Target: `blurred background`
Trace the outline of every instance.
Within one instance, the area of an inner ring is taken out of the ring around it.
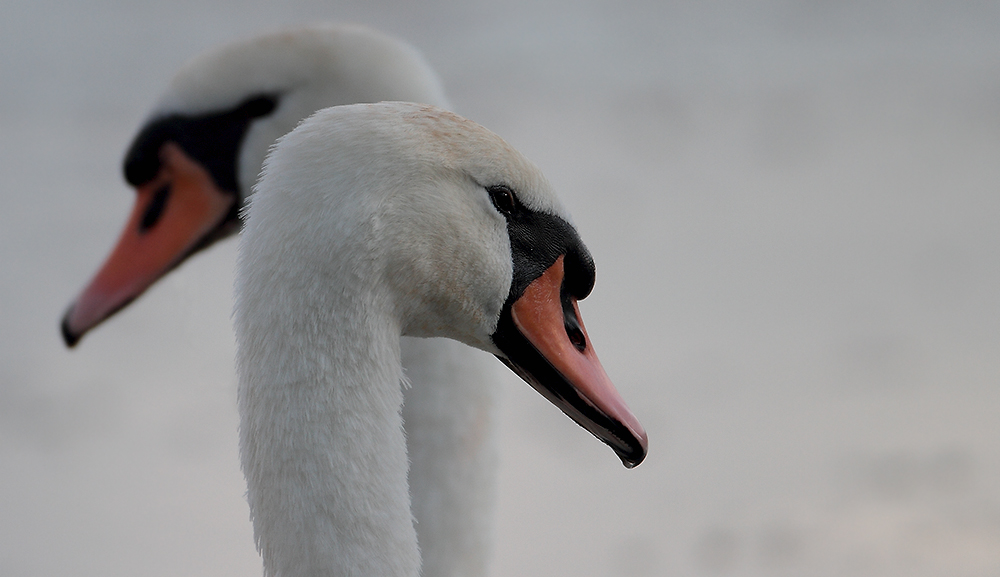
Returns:
[[[993,2],[798,1],[706,2],[552,1],[188,1],[166,2],[3,0],[0,29],[0,574],[8,577],[260,575],[237,458],[233,341],[229,320],[235,244],[231,239],[194,258],[69,352],[57,332],[61,313],[111,248],[133,197],[119,174],[123,150],[175,70],[188,58],[217,43],[318,19],[358,22],[400,36],[418,47],[440,74],[457,111],[499,133],[539,165],[560,192],[598,263],[598,287],[581,308],[606,368],[650,434],[651,453],[643,466],[627,472],[612,454],[512,375],[505,386],[495,576],[1000,576],[1000,4]]]

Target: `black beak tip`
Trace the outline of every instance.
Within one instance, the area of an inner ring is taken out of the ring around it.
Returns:
[[[647,446],[644,438],[642,441],[636,439],[634,444],[622,447],[618,447],[612,446],[622,463],[628,470],[636,467],[643,462],[647,454]]]
[[[636,457],[629,456],[619,455],[623,465],[628,469],[634,468],[641,464],[645,457],[645,454],[641,454]]]
[[[72,331],[69,326],[69,312],[63,318],[60,327],[63,339],[67,348],[73,348],[79,341],[82,336],[81,334],[77,334]]]

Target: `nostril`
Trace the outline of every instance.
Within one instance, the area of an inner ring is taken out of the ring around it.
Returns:
[[[139,232],[144,233],[155,225],[161,217],[163,213],[171,191],[169,183],[164,185],[154,193],[154,196],[147,208],[140,223]]]
[[[573,326],[566,326],[566,329],[569,339],[578,351],[583,352],[586,350],[587,344],[585,336],[580,328]]]
[[[565,278],[563,283],[560,296],[562,301],[562,305],[564,318],[564,327],[567,335],[570,341],[579,352],[584,353],[587,347],[587,339],[584,333],[580,322],[576,305],[576,298],[572,296],[568,286],[568,278]]]

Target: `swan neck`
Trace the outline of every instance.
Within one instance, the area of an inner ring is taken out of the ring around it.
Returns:
[[[355,296],[348,307],[312,302],[294,294],[273,304],[268,314],[248,315],[237,306],[237,333],[277,335],[261,342],[245,338],[238,351],[242,461],[257,544],[264,560],[265,575],[273,577],[354,576],[418,577],[420,560],[412,518],[407,480],[407,457],[401,415],[399,328],[388,315],[382,315],[370,295]]]

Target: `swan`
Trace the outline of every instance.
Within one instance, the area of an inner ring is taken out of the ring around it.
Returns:
[[[228,44],[195,57],[177,73],[127,150],[124,165],[125,178],[136,190],[135,204],[114,250],[64,315],[61,327],[67,346],[75,346],[86,333],[140,296],[149,286],[193,254],[238,231],[242,210],[271,144],[314,111],[331,105],[404,99],[447,107],[448,103],[437,76],[416,49],[390,36],[356,25],[322,24],[282,31]],[[411,463],[410,484],[425,577],[486,575],[488,566],[496,466],[495,425],[499,367],[489,356],[447,339],[405,339],[401,353],[411,387],[405,391],[404,417]]]
[[[446,337],[493,354],[588,431],[609,445],[629,468],[641,463],[647,451],[646,434],[601,367],[581,319],[577,300],[587,296],[594,284],[593,260],[539,169],[494,134],[468,120],[433,106],[408,103],[341,105],[319,111],[278,141],[265,163],[240,241],[235,284],[234,325],[236,335],[241,457],[256,540],[268,576],[293,577],[327,575],[414,577],[420,575],[420,556],[407,487],[407,448],[400,411],[403,403],[400,336]]]

